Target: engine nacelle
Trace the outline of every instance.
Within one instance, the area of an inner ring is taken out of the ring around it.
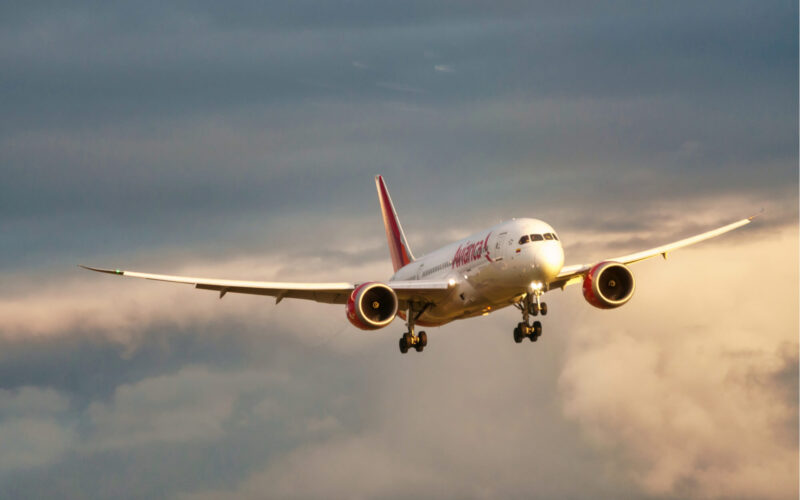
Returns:
[[[374,282],[369,282],[359,285],[351,294],[346,305],[347,319],[355,326],[364,330],[372,330],[384,327],[391,323],[397,314],[398,308],[398,300],[394,291],[385,284]]]
[[[583,282],[583,295],[590,304],[601,309],[609,309],[621,306],[628,302],[632,296],[635,288],[635,282],[632,272],[623,264],[616,262],[601,262],[593,267],[586,275]]]

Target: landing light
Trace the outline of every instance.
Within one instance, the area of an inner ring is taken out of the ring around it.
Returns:
[[[456,282],[455,283],[455,279],[450,278],[448,282],[449,286],[454,286]]]
[[[533,290],[540,290],[543,288],[543,284],[540,282],[533,282],[530,284],[530,288]]]

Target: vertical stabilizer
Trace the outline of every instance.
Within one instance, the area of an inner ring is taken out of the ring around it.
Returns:
[[[385,228],[390,252],[394,269],[396,271],[415,260],[408,245],[407,241],[391,199],[382,176],[375,176],[376,184]]]

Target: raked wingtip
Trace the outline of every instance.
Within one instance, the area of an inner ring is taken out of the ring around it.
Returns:
[[[123,275],[124,271],[116,269],[117,270],[107,269],[97,268],[78,264],[78,267],[80,267],[87,270],[104,273],[118,275]]]
[[[756,218],[761,216],[765,213],[765,209],[764,208],[760,208],[762,209],[757,213],[747,218],[748,221],[751,221]]]

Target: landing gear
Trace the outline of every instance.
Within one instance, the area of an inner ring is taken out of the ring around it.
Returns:
[[[540,321],[534,321],[530,324],[530,316],[537,316],[540,312],[543,316],[547,314],[547,304],[539,301],[542,294],[542,290],[534,290],[533,293],[526,294],[524,298],[515,306],[522,311],[523,319],[515,328],[513,334],[514,342],[521,343],[526,336],[531,342],[535,342],[542,335],[542,325]]]
[[[540,322],[538,321],[534,321],[532,326],[531,328],[531,332],[529,338],[530,342],[535,342],[541,336],[542,330],[542,326]]]
[[[515,342],[517,343],[521,343],[524,338],[524,335],[521,328],[522,322],[515,327],[515,328],[513,332],[513,337]]]
[[[404,354],[412,347],[418,352],[422,352],[427,345],[427,333],[421,330],[418,335],[414,333],[414,325],[416,321],[428,307],[430,305],[426,305],[416,312],[411,304],[406,313],[407,322],[406,324],[408,329],[406,333],[400,338],[399,343],[400,352]]]
[[[542,315],[546,315],[548,310],[547,308],[547,304],[543,302],[540,302],[541,291],[537,289],[534,293],[532,300],[527,300],[530,296],[526,297],[526,302],[529,302],[528,306],[530,315],[537,316],[540,312]]]
[[[401,353],[405,354],[412,347],[418,352],[422,352],[427,343],[427,336],[426,332],[422,331],[418,335],[414,335],[407,333],[402,336],[399,341],[399,346]]]

